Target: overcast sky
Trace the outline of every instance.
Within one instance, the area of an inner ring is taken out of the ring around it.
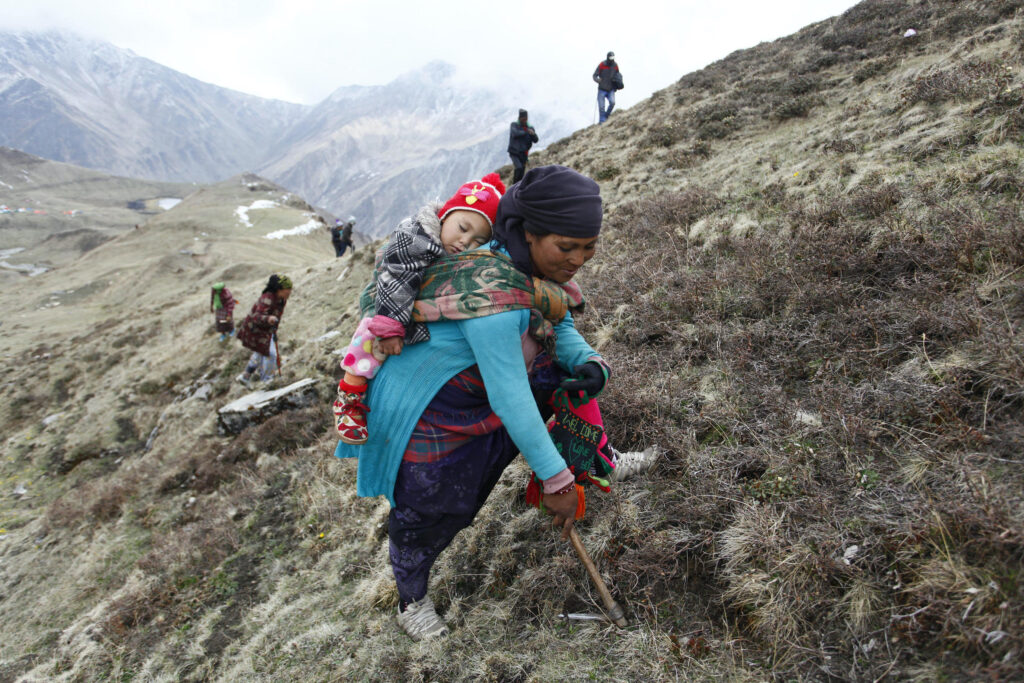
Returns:
[[[806,25],[839,14],[857,3],[849,0],[637,0],[601,1],[517,0],[506,2],[359,0],[107,0],[98,3],[76,0],[0,0],[0,30],[61,28],[106,41],[201,80],[256,95],[309,104],[317,103],[340,86],[383,84],[436,58],[455,64],[466,77],[523,94],[523,107],[549,106],[558,99],[572,103],[572,118],[592,115],[596,88],[589,77],[609,49],[615,51],[627,87],[619,93],[619,106],[626,107],[731,52],[793,33]]]

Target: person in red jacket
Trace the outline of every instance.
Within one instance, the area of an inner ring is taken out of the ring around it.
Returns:
[[[614,52],[609,51],[605,60],[599,63],[593,74],[593,79],[598,85],[598,97],[599,123],[605,122],[615,106],[615,91],[621,88],[621,75],[616,61]]]

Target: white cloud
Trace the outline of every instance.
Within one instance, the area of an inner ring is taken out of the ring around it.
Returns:
[[[544,104],[560,99],[570,102],[574,112],[591,112],[595,93],[590,74],[609,49],[615,51],[627,83],[619,98],[620,107],[629,106],[686,74],[741,48],[787,35],[810,23],[840,13],[856,3],[851,0],[737,0],[710,4],[704,0],[636,0],[629,3],[521,1],[510,4],[478,4],[440,0],[429,3],[393,0],[366,1],[346,0],[219,0],[150,0],[109,0],[103,3],[81,3],[76,0],[0,0],[4,28],[63,28],[104,40],[204,81],[262,96],[314,104],[342,85],[381,84],[437,58],[456,64],[462,73],[500,89],[522,90],[522,98]]]

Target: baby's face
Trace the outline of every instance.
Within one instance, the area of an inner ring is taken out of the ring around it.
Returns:
[[[440,236],[443,247],[448,254],[453,255],[485,244],[491,240],[491,226],[483,215],[474,211],[457,210],[449,213],[442,223]]]

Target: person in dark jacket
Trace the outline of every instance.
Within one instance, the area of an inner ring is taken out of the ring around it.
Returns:
[[[615,53],[610,51],[604,61],[600,62],[593,74],[593,79],[598,85],[598,96],[599,123],[605,122],[615,106],[615,99],[616,81],[621,82],[619,74],[619,68],[615,60]]]
[[[331,229],[331,237],[337,258],[342,257],[349,246],[353,246],[351,237],[355,222],[355,217],[351,215],[343,225],[339,218]]]
[[[252,375],[258,371],[259,378],[265,385],[270,383],[279,367],[279,360],[276,333],[286,303],[292,291],[292,280],[286,275],[273,274],[270,278],[260,297],[239,327],[238,338],[245,348],[249,349],[253,352],[243,373],[235,379],[248,388]]]
[[[508,152],[514,167],[513,183],[519,182],[524,175],[530,149],[539,139],[532,125],[528,123],[528,111],[520,108],[518,121],[511,123],[508,148]]]

